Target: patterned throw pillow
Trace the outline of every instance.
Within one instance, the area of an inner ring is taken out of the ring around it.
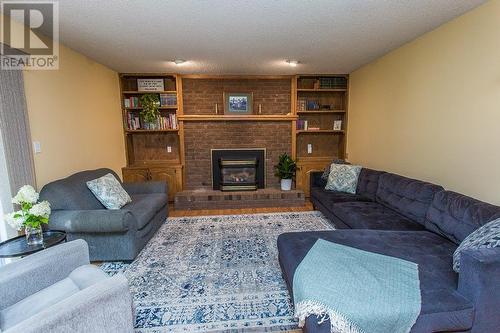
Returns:
[[[104,176],[87,182],[87,187],[91,190],[94,195],[107,209],[114,210],[120,209],[122,207],[126,204],[132,201],[129,195],[123,188],[118,180],[110,173],[109,173]]]
[[[455,251],[453,257],[453,269],[458,273],[460,269],[461,251],[468,249],[492,248],[496,247],[500,247],[500,218],[489,222],[473,232],[469,235],[461,242],[459,246]]]
[[[357,186],[359,175],[362,168],[361,166],[350,165],[332,164],[330,168],[330,172],[325,190],[330,190],[355,194]]]
[[[321,177],[322,179],[327,180],[330,173],[331,164],[341,164],[350,165],[350,163],[342,159],[333,159],[331,163],[326,166],[323,173]]]

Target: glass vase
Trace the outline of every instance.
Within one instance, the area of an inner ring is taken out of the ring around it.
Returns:
[[[39,245],[43,244],[43,233],[42,228],[41,226],[35,227],[26,226],[25,229],[25,234],[28,246],[29,245]]]

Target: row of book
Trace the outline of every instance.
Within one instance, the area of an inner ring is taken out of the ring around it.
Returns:
[[[167,93],[165,94],[161,94],[159,95],[160,99],[160,107],[171,106],[177,106],[177,95],[174,93]],[[133,96],[129,97],[124,99],[124,107],[127,108],[140,108],[141,106],[140,100],[139,97]]]
[[[137,108],[141,107],[140,102],[138,97],[130,97],[124,99],[124,107],[127,108]]]
[[[160,94],[160,105],[163,106],[176,106],[177,104],[177,95],[174,93],[168,93],[164,94]]]
[[[178,129],[178,122],[176,114],[171,114],[164,116],[158,117],[156,123],[146,123],[142,121],[139,116],[133,114],[129,112],[127,116],[127,130],[161,130]]]

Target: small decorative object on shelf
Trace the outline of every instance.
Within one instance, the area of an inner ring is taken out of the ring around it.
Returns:
[[[333,124],[333,130],[338,130],[338,131],[342,130],[342,120],[335,120]]]
[[[291,190],[292,184],[292,180],[295,175],[296,171],[296,163],[288,154],[284,153],[284,154],[280,155],[278,164],[274,166],[275,170],[275,176],[280,177],[281,186],[281,190],[287,191]]]
[[[38,245],[43,243],[42,223],[47,225],[51,211],[49,202],[43,201],[38,203],[39,195],[31,185],[24,185],[18,192],[16,196],[12,199],[12,203],[19,205],[21,209],[18,211],[5,215],[5,219],[10,226],[16,230],[20,230],[24,228],[28,245]]]

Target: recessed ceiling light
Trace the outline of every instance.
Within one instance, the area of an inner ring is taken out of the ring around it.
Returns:
[[[172,61],[177,65],[180,65],[186,62],[186,60],[180,59],[176,59]]]
[[[286,62],[290,65],[288,66],[295,67],[297,66],[299,62],[296,60],[286,60]]]

